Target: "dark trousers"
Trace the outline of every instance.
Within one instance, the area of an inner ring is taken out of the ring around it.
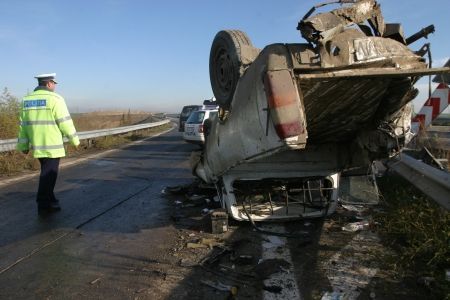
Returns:
[[[58,201],[55,197],[54,192],[54,188],[56,183],[59,167],[60,158],[39,158],[41,169],[39,181],[39,186],[37,195],[37,199],[38,207],[44,208],[49,207],[52,203],[57,205]]]

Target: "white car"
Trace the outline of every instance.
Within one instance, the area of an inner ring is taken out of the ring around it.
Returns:
[[[210,118],[214,118],[217,114],[217,110],[199,110],[192,113],[187,120],[184,127],[183,139],[188,142],[198,144],[202,144],[205,142],[204,127],[204,122]]]

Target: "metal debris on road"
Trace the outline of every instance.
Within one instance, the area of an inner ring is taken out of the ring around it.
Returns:
[[[268,248],[270,248],[281,247],[285,245],[285,241],[276,236],[271,236],[269,235],[265,238],[263,239],[267,242],[263,242],[262,246],[267,249]]]
[[[263,286],[263,289],[268,292],[277,294],[281,293],[282,289],[282,287],[274,285],[270,285],[268,286]]]
[[[371,224],[368,220],[363,220],[365,221],[356,222],[347,224],[344,226],[342,228],[343,231],[354,232],[362,230],[366,230],[370,228]]]
[[[230,292],[231,296],[233,296],[233,297],[237,295],[237,287],[228,285],[226,285],[218,281],[216,284],[215,282],[208,280],[201,280],[200,282],[208,286],[220,291]]]
[[[89,283],[91,284],[92,285],[100,281],[101,279],[101,277],[100,277],[98,278],[97,278]]]
[[[207,245],[202,244],[200,243],[196,243],[188,242],[186,247],[192,249],[203,248],[207,248]]]
[[[289,270],[289,269],[291,265],[290,263],[283,259],[267,259],[259,262],[253,269],[255,273],[260,279],[264,279],[269,278],[272,274],[280,272],[284,272],[285,270]]]
[[[324,292],[326,293],[322,296],[321,300],[339,300],[350,299],[345,295],[347,294],[340,292],[335,291],[331,292]]]
[[[219,246],[223,245],[223,242],[220,242],[215,239],[202,238],[197,242],[188,242],[187,244],[187,248],[195,249],[196,248],[208,248],[212,249],[215,246]]]
[[[218,234],[223,233],[228,231],[228,215],[226,211],[222,209],[220,210],[214,210],[211,214],[210,216],[211,220],[211,232],[214,234]]]
[[[368,210],[368,208],[367,206],[359,205],[350,205],[342,204],[341,206],[345,209],[349,211],[361,213],[364,212]]]

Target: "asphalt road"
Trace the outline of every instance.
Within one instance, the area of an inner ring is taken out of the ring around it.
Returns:
[[[140,142],[131,146],[61,169],[55,191],[63,210],[44,220],[37,216],[35,197],[38,176],[0,187],[0,299],[52,299],[90,297],[122,299],[131,297],[129,291],[148,280],[148,275],[132,271],[153,260],[152,256],[164,257],[164,249],[170,247],[172,235],[177,231],[170,224],[168,201],[161,196],[161,191],[165,186],[182,184],[192,180],[188,165],[188,157],[195,146],[184,143],[175,129],[170,133]],[[100,289],[95,289],[100,281],[109,282]]]
[[[236,299],[341,299],[422,299],[425,294],[417,289],[415,281],[409,285],[393,278],[383,270],[380,253],[386,252],[376,233],[369,230],[358,232],[344,232],[341,227],[354,218],[355,212],[339,208],[337,213],[330,218],[269,225],[269,231],[296,233],[310,232],[309,244],[300,238],[283,238],[258,233],[248,222],[232,223],[227,233],[215,235],[208,232],[207,216],[200,214],[206,204],[189,202],[182,196],[170,196],[160,193],[165,187],[191,183],[193,179],[189,166],[189,153],[199,147],[184,143],[177,129],[163,135],[151,138],[117,150],[85,158],[80,162],[61,168],[56,189],[63,210],[46,219],[37,217],[35,198],[37,187],[37,176],[17,181],[0,183],[0,299],[233,299],[230,287],[237,287]],[[220,248],[200,247],[202,242],[212,241],[220,243]],[[206,264],[204,258],[216,257],[214,264]],[[227,249],[218,257],[216,251],[221,249]]]

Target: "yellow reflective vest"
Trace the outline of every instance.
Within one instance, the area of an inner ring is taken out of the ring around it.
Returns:
[[[35,158],[47,157],[52,158],[65,157],[65,149],[63,143],[63,137],[67,137],[72,144],[76,147],[80,143],[74,126],[63,97],[54,92],[38,87],[34,92],[23,98],[22,103],[20,117],[20,125],[17,149],[18,151],[32,150]]]

